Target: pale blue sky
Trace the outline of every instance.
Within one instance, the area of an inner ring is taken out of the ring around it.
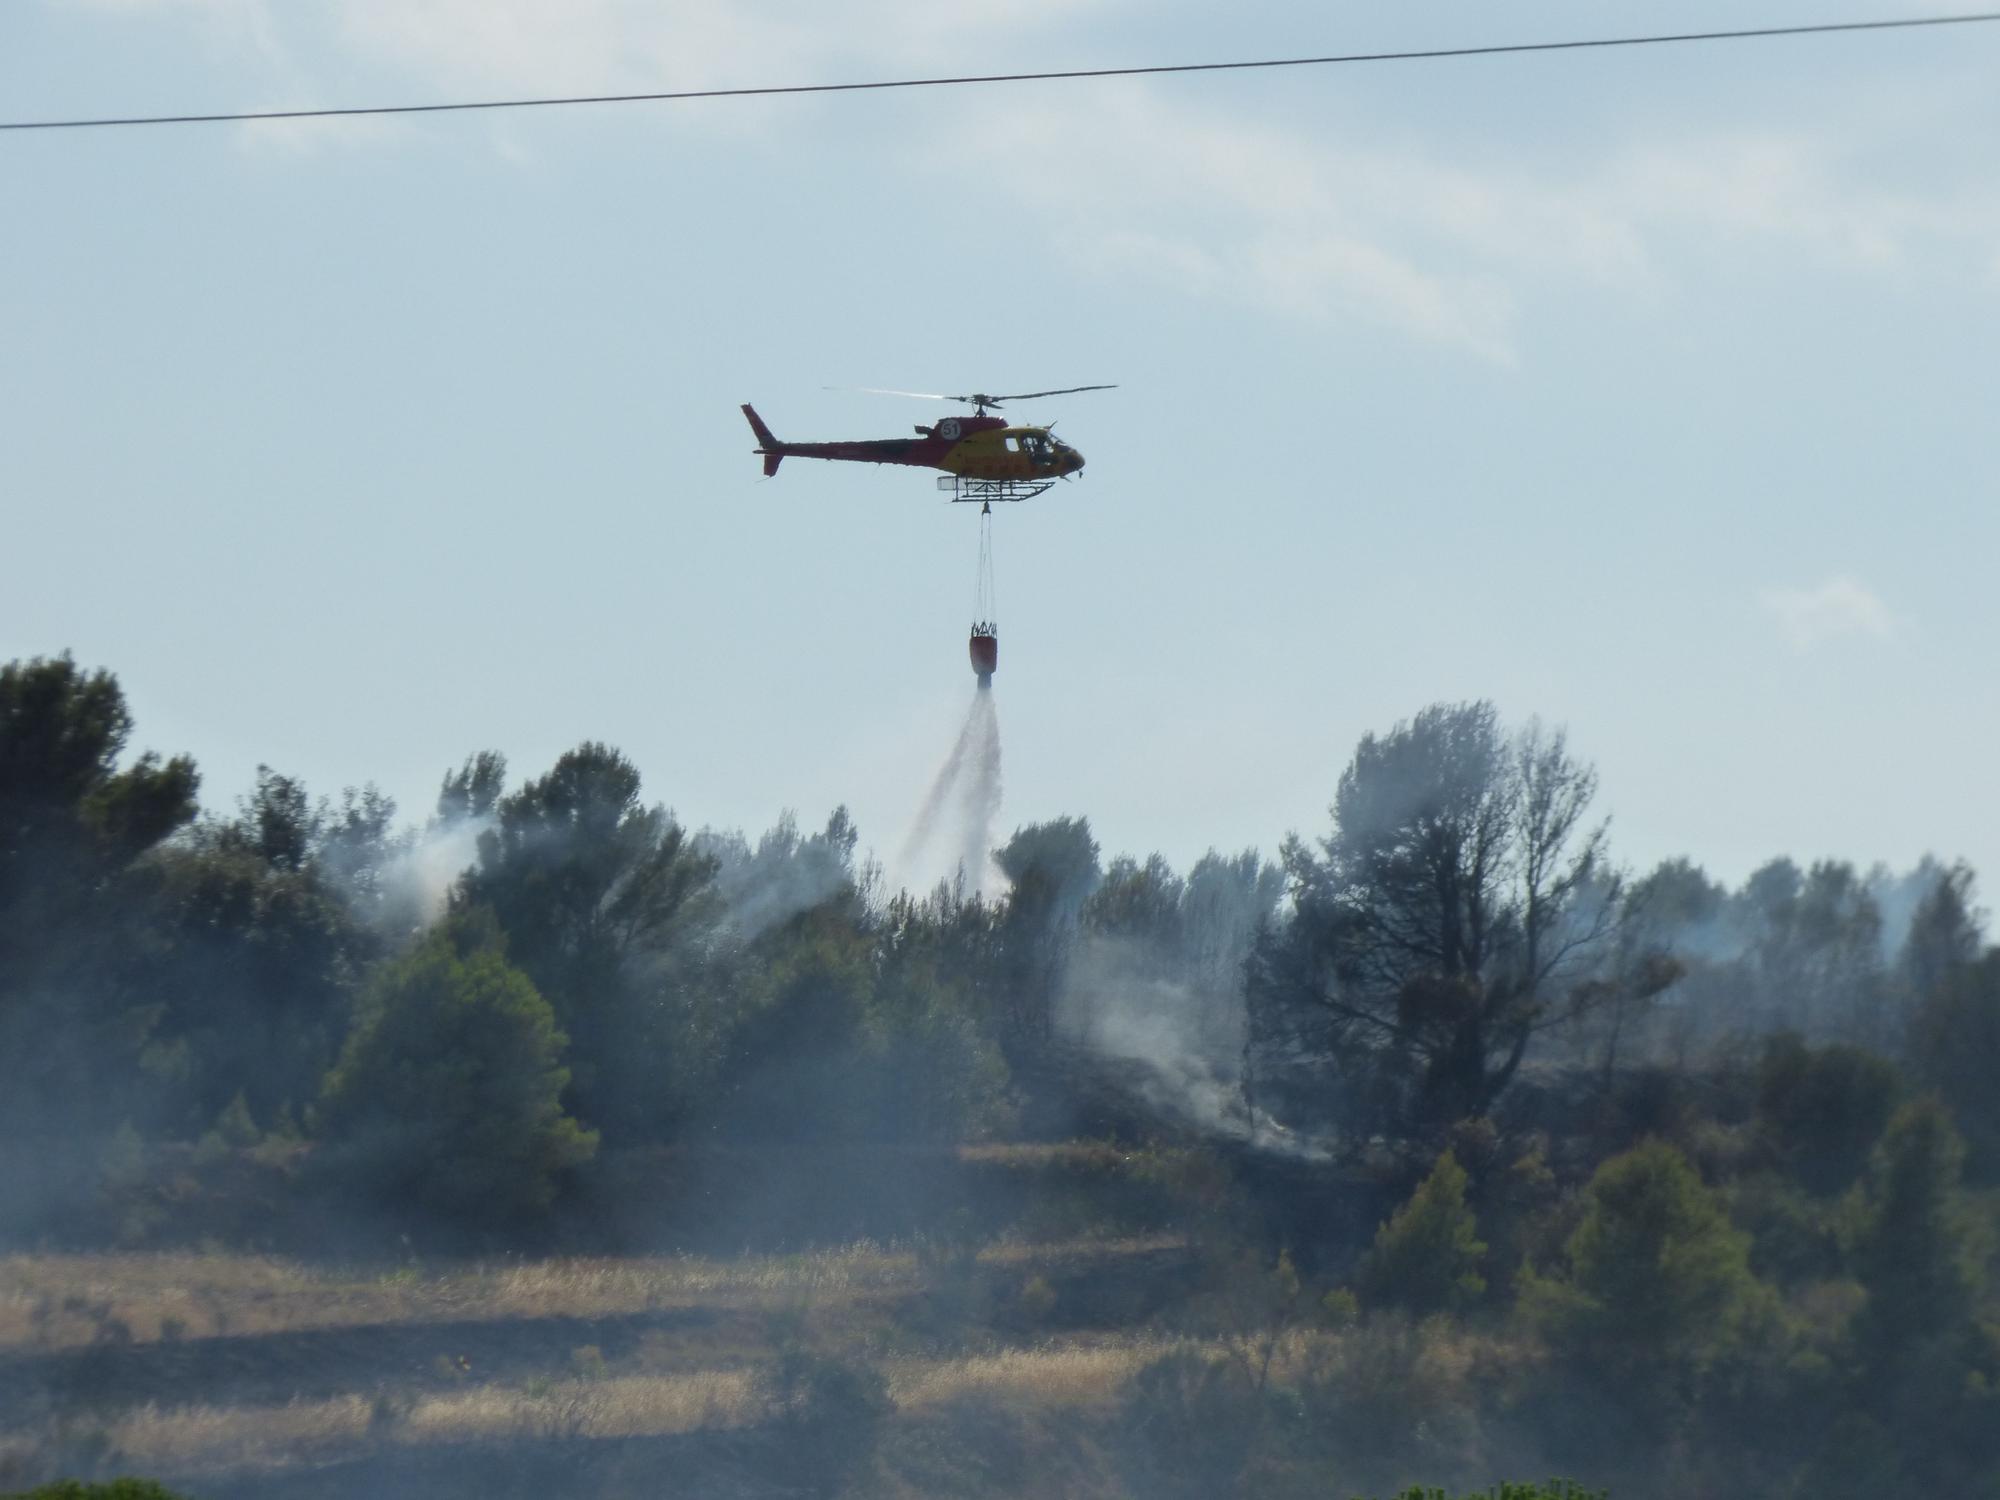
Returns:
[[[1539,713],[1598,765],[1618,853],[1635,864],[1684,851],[1732,879],[1774,852],[1908,863],[1927,850],[1999,870],[1993,418],[2000,289],[2000,26],[1671,49],[737,103],[0,137],[0,659],[69,649],[125,682],[146,746],[198,756],[210,805],[228,806],[263,759],[325,791],[372,778],[420,817],[444,769],[484,747],[531,775],[585,736],[619,744],[684,820],[761,830],[788,806],[810,823],[847,801],[869,846],[891,854],[964,711],[977,518],[942,504],[925,472],[793,462],[764,483],[737,402],[798,440],[898,435],[937,409],[824,386],[1015,390],[1116,380],[1121,389],[1027,405],[1088,455],[1083,479],[997,518],[1006,823],[1087,813],[1107,850],[1192,857],[1317,831],[1354,740],[1435,700],[1488,695],[1515,721]],[[1908,0],[1193,5],[1086,0],[645,3],[641,0],[0,0],[0,113],[18,118],[718,86],[1424,47],[1920,13]]]

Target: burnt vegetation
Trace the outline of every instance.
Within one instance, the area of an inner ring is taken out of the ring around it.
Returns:
[[[1565,1472],[1619,1496],[1985,1494],[2000,1480],[2000,1315],[1992,1275],[2000,1208],[2000,968],[1967,867],[1928,861],[1907,873],[1776,858],[1732,889],[1686,859],[1635,872],[1617,863],[1592,768],[1555,729],[1506,725],[1490,703],[1436,704],[1363,741],[1331,780],[1330,822],[1260,854],[1105,858],[1082,816],[1021,827],[994,853],[1003,893],[891,890],[845,812],[750,835],[683,824],[615,747],[585,742],[524,780],[494,751],[469,756],[413,821],[371,787],[324,796],[269,768],[225,811],[202,807],[194,763],[141,752],[116,678],[61,656],[0,666],[0,1492],[151,1495],[139,1472],[191,1494],[1332,1495]],[[1560,1483],[1504,1487],[1517,1500],[1597,1494]]]

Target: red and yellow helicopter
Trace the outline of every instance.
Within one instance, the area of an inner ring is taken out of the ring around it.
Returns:
[[[1084,468],[1084,456],[1044,427],[1013,424],[1003,417],[987,415],[1007,402],[1112,388],[1112,384],[1076,387],[999,396],[984,394],[950,395],[869,389],[871,393],[960,402],[976,408],[970,417],[947,416],[931,426],[917,425],[915,438],[800,443],[780,442],[749,403],[741,407],[757,438],[765,476],[774,476],[786,456],[934,468],[945,471],[936,483],[957,502],[1023,501]]]

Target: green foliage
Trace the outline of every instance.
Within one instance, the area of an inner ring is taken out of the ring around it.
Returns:
[[[252,1124],[311,1102],[338,1053],[359,975],[375,949],[338,892],[325,881],[311,859],[311,845],[271,832],[271,855],[256,845],[254,813],[240,823],[203,826],[153,862],[158,881],[148,988],[159,1008],[154,1057],[173,1060],[166,1092],[171,1122],[189,1134],[209,1126],[240,1098]]]
[[[549,1006],[526,976],[506,962],[490,919],[467,913],[378,971],[362,998],[359,1016],[338,1064],[328,1078],[320,1112],[320,1131],[341,1162],[382,1193],[476,1221],[499,1221],[547,1208],[562,1173],[590,1158],[598,1138],[564,1114],[560,1100],[568,1074],[559,1062],[565,1042]]]
[[[699,1022],[692,1016],[700,958],[719,912],[714,892],[715,865],[665,808],[642,803],[640,773],[624,755],[603,743],[588,742],[564,754],[547,774],[493,804],[494,826],[479,836],[479,865],[465,874],[455,900],[457,908],[490,907],[506,935],[508,954],[547,998],[572,1046],[574,1112],[629,1139],[657,1138],[677,1116],[682,1102],[670,1085]],[[491,792],[495,766],[468,765],[463,786],[448,781],[443,800],[469,804]]]
[[[1757,1119],[1759,1134],[1783,1170],[1814,1194],[1829,1195],[1845,1189],[1860,1175],[1895,1106],[1900,1084],[1895,1068],[1886,1059],[1847,1043],[1813,1048],[1795,1033],[1783,1033],[1767,1042],[1757,1070]]]
[[[1401,1308],[1416,1314],[1460,1310],[1483,1295],[1487,1285],[1479,1270],[1488,1248],[1478,1237],[1476,1219],[1466,1200],[1468,1174],[1449,1150],[1439,1156],[1432,1170],[1401,1209],[1379,1227],[1373,1247],[1360,1272],[1360,1290],[1371,1302]]]
[[[2000,948],[1974,963],[1936,966],[1935,976],[1921,999],[1911,1027],[1912,1064],[1917,1076],[1947,1104],[1968,1146],[1968,1171],[1981,1184],[2000,1183],[2000,1091],[1993,1083],[2000,1075]]]
[[[1964,1147],[1942,1106],[1932,1097],[1904,1106],[1889,1125],[1873,1166],[1866,1196],[1867,1217],[1855,1247],[1856,1272],[1869,1297],[1857,1322],[1856,1341],[1870,1365],[1894,1363],[1905,1353],[1943,1336],[1969,1332],[1981,1280],[1977,1243],[1960,1186]]]
[[[1524,1306],[1558,1345],[1601,1367],[1630,1374],[1650,1367],[1662,1374],[1705,1363],[1737,1340],[1741,1318],[1760,1290],[1748,1267],[1748,1238],[1732,1228],[1720,1202],[1676,1148],[1654,1139],[1601,1165],[1585,1190],[1581,1220],[1565,1245],[1562,1268],[1552,1277],[1528,1276],[1523,1287]]]
[[[0,1133],[72,1136],[107,1129],[143,1098],[139,1064],[157,1017],[144,988],[146,879],[138,861],[193,817],[198,776],[187,757],[163,762],[149,752],[120,769],[133,724],[121,690],[109,672],[84,672],[66,656],[0,665],[0,1055],[16,1061],[0,1094]]]

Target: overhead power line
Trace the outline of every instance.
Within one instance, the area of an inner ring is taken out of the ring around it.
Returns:
[[[1758,28],[1273,59],[915,78],[839,83],[782,85],[580,96],[518,98],[440,103],[0,122],[0,130],[21,131],[194,124],[439,113],[583,105],[725,99],[1142,76],[1493,56],[1943,27],[2000,21],[1998,12]]]

